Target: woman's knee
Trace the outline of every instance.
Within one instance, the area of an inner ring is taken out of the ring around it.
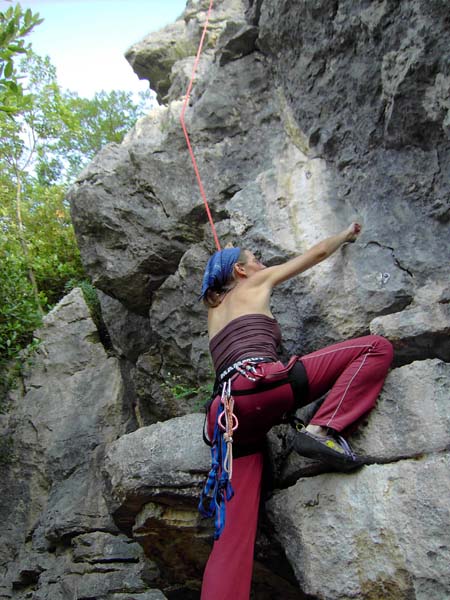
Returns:
[[[392,343],[384,337],[377,335],[373,335],[372,338],[373,342],[372,342],[378,353],[382,355],[386,362],[388,367],[392,362],[394,354],[394,351]]]

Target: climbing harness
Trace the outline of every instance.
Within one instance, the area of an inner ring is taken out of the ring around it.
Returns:
[[[181,125],[186,141],[196,177],[202,199],[204,203],[206,211],[211,227],[217,250],[221,250],[221,248],[210,210],[197,164],[193,151],[185,123],[185,113],[190,97],[195,75],[198,65],[206,33],[213,4],[213,0],[210,0],[209,6],[199,45],[192,72],[181,111],[180,119]]]
[[[207,444],[211,446],[211,453],[212,465],[200,498],[198,509],[203,516],[208,517],[214,516],[215,529],[214,540],[219,539],[225,525],[226,509],[226,503],[235,495],[231,484],[233,467],[233,433],[239,426],[238,420],[233,411],[234,405],[234,400],[231,387],[232,381],[236,374],[243,375],[251,381],[256,381],[256,364],[268,360],[260,357],[238,361],[223,371],[215,384],[212,399],[208,404],[208,408],[219,391],[221,398],[217,411],[213,437],[211,442],[207,439],[204,428],[203,437]]]
[[[222,371],[216,379],[212,395],[205,406],[206,410],[203,437],[205,443],[211,447],[211,468],[201,495],[198,508],[201,514],[206,517],[214,517],[215,527],[214,540],[219,539],[225,525],[226,509],[226,503],[233,497],[234,493],[231,483],[233,467],[233,456],[238,457],[261,451],[261,443],[257,442],[247,445],[238,444],[233,447],[233,435],[239,424],[238,419],[234,412],[234,397],[244,396],[265,392],[283,385],[289,384],[296,399],[304,398],[307,387],[306,373],[302,364],[297,357],[293,357],[286,366],[273,373],[265,372],[264,363],[273,363],[273,358],[254,357],[237,361]],[[206,434],[207,424],[207,416],[213,402],[220,395],[216,413],[214,431],[211,442]],[[256,384],[250,389],[232,389],[232,384],[239,375]]]

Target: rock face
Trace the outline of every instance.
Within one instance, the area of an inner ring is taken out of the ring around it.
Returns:
[[[146,560],[141,547],[120,532],[108,508],[101,473],[106,446],[135,426],[133,410],[128,404],[118,359],[106,353],[80,289],[75,289],[58,304],[45,318],[43,328],[35,333],[40,342],[35,353],[28,358],[22,380],[23,389],[16,389],[12,410],[3,423],[3,434],[11,437],[12,443],[10,462],[1,465],[2,494],[1,501],[0,598],[31,598],[37,600],[66,600],[70,598],[94,598],[109,600],[125,597],[146,600],[166,597],[160,592],[150,592],[159,575],[156,565]]]
[[[253,599],[440,599],[450,596],[448,561],[449,422],[448,417],[450,214],[449,20],[446,0],[391,2],[252,0],[217,0],[185,119],[220,239],[262,252],[265,264],[271,265],[297,254],[356,219],[364,226],[359,239],[299,278],[283,284],[273,295],[273,311],[283,330],[282,356],[309,352],[330,343],[371,331],[387,336],[395,346],[395,367],[388,378],[377,408],[352,439],[357,449],[370,457],[370,464],[354,475],[340,476],[290,452],[290,432],[279,426],[268,435],[275,482],[262,517],[256,552]],[[126,55],[139,77],[148,78],[162,104],[138,122],[122,143],[105,147],[82,173],[70,193],[73,220],[85,267],[98,289],[110,347],[105,351],[79,291],[72,292],[48,317],[38,336],[42,341],[2,424],[12,438],[14,454],[3,475],[0,598],[142,600],[153,598],[198,598],[202,570],[210,547],[210,526],[198,520],[195,503],[209,460],[201,441],[202,417],[198,413],[212,386],[205,311],[198,299],[203,267],[214,245],[179,123],[181,107],[209,2],[189,0],[182,17],[174,24],[134,45]]]
[[[447,471],[450,459],[448,453],[416,461],[408,460],[381,466],[367,466],[358,474],[347,478],[339,475],[323,475],[299,481],[287,490],[278,493],[267,505],[270,517],[303,590],[312,596],[327,600],[354,598],[382,598],[388,600],[408,600],[412,598],[427,598],[438,600],[449,596],[450,580],[447,567],[449,558],[448,539],[449,508],[445,499],[450,491]]]

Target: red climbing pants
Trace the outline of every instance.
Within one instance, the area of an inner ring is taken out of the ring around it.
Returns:
[[[380,392],[393,356],[392,345],[385,339],[378,336],[366,336],[337,344],[299,358],[305,367],[308,380],[308,393],[302,405],[308,404],[328,392],[327,398],[312,419],[311,423],[342,431],[350,428],[372,409]],[[249,600],[253,562],[254,544],[256,534],[263,462],[261,452],[234,460],[232,483],[235,493],[234,498],[227,503],[225,528],[219,540],[215,542],[204,573],[201,600]],[[264,436],[271,427],[280,422],[285,413],[294,409],[294,398],[290,383],[286,383],[280,387],[259,393],[235,397],[235,412],[239,419],[239,426],[234,438],[241,443],[251,443]],[[260,384],[252,384],[240,374],[232,381],[232,389],[250,388]],[[220,397],[214,400],[209,413],[208,428],[211,437]],[[283,368],[282,363],[272,363],[263,367],[271,373]]]
[[[263,461],[263,453],[256,453],[233,460],[233,472],[232,483],[235,494],[234,498],[226,504],[226,522],[224,530],[219,540],[215,541],[203,577],[201,600],[249,600],[253,565],[253,557],[259,507]]]
[[[301,357],[308,378],[309,392],[305,404],[313,401],[329,391],[327,398],[311,420],[311,424],[324,426],[339,431],[345,430],[358,421],[374,407],[393,357],[393,351],[391,343],[383,337],[371,335],[336,344]]]

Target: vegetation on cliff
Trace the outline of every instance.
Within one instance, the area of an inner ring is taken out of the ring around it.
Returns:
[[[43,315],[72,287],[86,278],[81,262],[71,222],[66,192],[80,171],[105,144],[120,141],[143,111],[149,94],[142,94],[139,102],[134,101],[131,93],[122,91],[98,92],[91,98],[81,98],[77,93],[63,89],[58,85],[55,68],[48,57],[37,56],[25,42],[34,27],[42,22],[38,15],[17,5],[0,13],[0,262],[0,393],[7,383],[4,368],[32,338],[32,332],[39,324]]]

